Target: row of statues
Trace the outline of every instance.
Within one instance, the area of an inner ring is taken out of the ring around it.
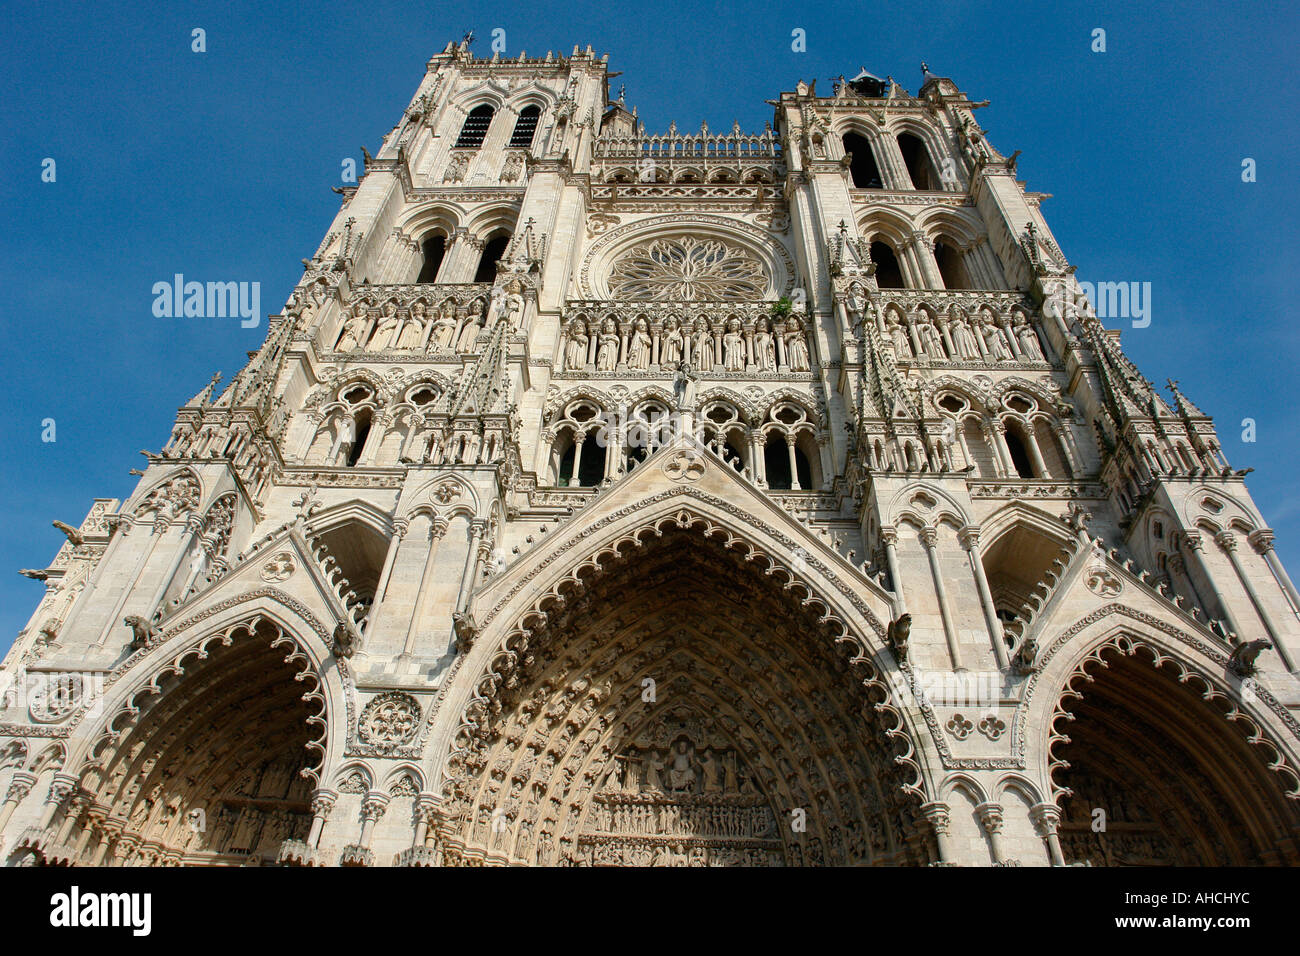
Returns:
[[[598,325],[576,316],[565,328],[563,347],[563,371],[593,370],[608,373],[623,368],[642,371],[654,368],[674,368],[685,360],[698,371],[751,372],[805,372],[811,369],[810,355],[803,323],[793,315],[773,325],[767,318],[760,318],[748,329],[737,316],[713,325],[703,318],[684,322],[671,317],[661,329],[652,327],[643,316],[621,330],[611,317]]]
[[[1019,316],[1001,326],[989,315],[967,319],[960,316],[931,315],[923,310],[900,320],[899,315],[891,310],[884,320],[884,332],[887,343],[893,346],[895,357],[903,360],[915,358],[941,361],[1044,362],[1045,357],[1036,332],[1027,320]]]
[[[334,349],[338,352],[363,351],[371,352],[398,351],[422,353],[451,352],[463,354],[473,352],[479,335],[494,328],[498,321],[505,321],[512,331],[520,328],[526,301],[520,291],[505,291],[498,289],[487,307],[481,297],[460,305],[449,298],[430,314],[424,301],[416,301],[405,314],[399,312],[396,302],[385,303],[378,317],[373,317],[365,303],[356,303],[348,309]]]
[[[682,738],[668,751],[652,748],[638,751],[634,749],[615,758],[607,774],[602,792],[616,795],[658,793],[710,795],[715,794],[751,795],[757,792],[750,780],[748,772],[734,750],[719,751],[709,747],[696,748],[694,744]]]
[[[781,850],[772,848],[737,846],[720,846],[686,841],[602,842],[582,842],[576,856],[565,861],[569,865],[583,866],[656,867],[763,867],[784,865],[785,859]]]
[[[771,810],[765,805],[704,804],[686,805],[670,802],[652,803],[596,803],[587,826],[594,831],[624,834],[689,834],[705,836],[753,839],[774,839],[776,835],[776,822]]]

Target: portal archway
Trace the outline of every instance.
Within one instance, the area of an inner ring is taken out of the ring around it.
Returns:
[[[78,772],[78,791],[58,825],[60,845],[74,847],[67,857],[74,863],[233,865],[275,862],[282,842],[305,836],[310,827],[311,774],[318,762],[324,705],[309,658],[285,631],[268,618],[258,617],[211,635],[159,671],[111,716]]]
[[[488,674],[491,693],[472,702],[448,763],[443,842],[446,862],[599,865],[923,864],[936,858],[928,826],[919,819],[915,766],[872,662],[799,599],[782,576],[724,546],[722,533],[703,537],[684,514],[601,565],[544,614],[526,614],[527,640],[510,652],[519,665],[507,675]]]
[[[1297,865],[1300,861],[1300,802],[1287,798],[1282,779],[1270,770],[1266,751],[1272,746],[1256,724],[1209,681],[1139,639],[1121,635],[1102,645],[1076,669],[1057,708],[1052,765],[1062,812],[1060,836],[1065,862],[1093,865]]]

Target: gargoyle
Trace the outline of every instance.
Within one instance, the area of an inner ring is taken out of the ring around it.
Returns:
[[[1010,666],[1015,673],[1022,676],[1026,676],[1033,673],[1039,669],[1034,662],[1038,651],[1036,642],[1032,639],[1025,639],[1020,644],[1010,662]]]
[[[46,571],[42,570],[26,569],[20,569],[19,572],[22,576],[36,580],[43,581],[47,580],[48,575]]]
[[[1260,652],[1264,650],[1272,649],[1274,645],[1270,641],[1261,638],[1237,645],[1229,658],[1229,669],[1240,678],[1248,678],[1254,676],[1257,672],[1256,660]]]
[[[472,646],[479,631],[472,615],[467,612],[454,612],[453,617],[453,628],[456,639],[458,650],[468,652]]]
[[[894,620],[890,622],[887,629],[886,638],[889,645],[894,652],[897,659],[901,662],[906,659],[908,648],[908,641],[912,620],[910,614],[904,613]]]
[[[132,629],[133,635],[129,647],[132,652],[146,648],[150,641],[157,633],[153,625],[138,615],[131,615],[124,618],[124,624]]]
[[[83,537],[77,529],[60,521],[56,520],[52,522],[53,526],[63,532],[68,539],[74,546],[80,546],[83,542]]]
[[[346,623],[339,622],[334,629],[333,636],[332,652],[336,658],[351,658],[356,650],[357,640],[356,635]]]

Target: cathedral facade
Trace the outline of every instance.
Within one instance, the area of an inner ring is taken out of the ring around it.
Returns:
[[[0,853],[6,865],[1300,865],[1300,598],[1273,550],[1271,534],[1204,412],[1176,387],[1153,388],[1102,324],[1010,159],[985,140],[970,98],[926,69],[917,93],[863,72],[822,92],[802,82],[778,98],[766,129],[647,133],[591,48],[564,56],[483,59],[454,43],[434,57],[403,115],[365,167],[260,348],[227,384],[218,377],[188,402],[127,500],[98,499],[43,571],[46,594],[0,670]]]

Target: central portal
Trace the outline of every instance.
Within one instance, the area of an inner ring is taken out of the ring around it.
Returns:
[[[532,611],[482,677],[448,764],[444,858],[451,863],[653,866],[891,865],[928,862],[936,857],[928,826],[918,820],[914,767],[898,713],[888,704],[873,661],[856,640],[840,639],[785,569],[704,522],[682,513],[566,579],[572,585],[540,613]]]

